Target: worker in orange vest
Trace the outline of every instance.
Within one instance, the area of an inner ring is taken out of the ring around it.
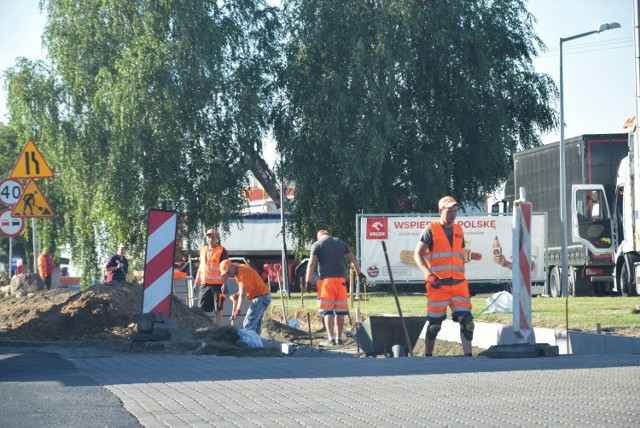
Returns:
[[[226,292],[225,281],[220,271],[220,263],[228,258],[227,250],[223,246],[219,244],[219,235],[216,229],[210,228],[206,233],[206,237],[207,245],[201,248],[200,253],[199,265],[195,280],[196,287],[199,287],[199,307],[213,318],[215,312],[215,326],[221,326],[223,321],[223,310]]]
[[[44,248],[38,258],[38,270],[40,277],[44,280],[46,290],[50,290],[51,288],[52,277],[55,267],[54,261],[49,252],[49,248]]]
[[[427,328],[425,342],[425,356],[432,356],[436,338],[447,315],[447,305],[451,308],[453,321],[460,323],[460,335],[464,355],[472,356],[472,343],[474,327],[469,289],[465,274],[464,236],[461,226],[455,223],[458,209],[458,202],[452,196],[446,196],[441,199],[438,205],[440,216],[439,220],[428,224],[423,231],[414,253],[414,260],[424,274],[427,297]]]
[[[271,303],[271,297],[270,290],[257,272],[248,266],[244,265],[236,265],[229,260],[224,260],[220,265],[220,269],[222,274],[225,278],[230,277],[235,278],[239,289],[237,299],[233,295],[231,300],[235,300],[232,315],[232,320],[237,317],[246,299],[250,301],[243,323],[243,328],[249,330],[254,330],[259,336],[261,332],[262,320],[267,308]]]

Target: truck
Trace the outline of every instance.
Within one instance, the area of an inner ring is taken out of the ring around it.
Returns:
[[[610,220],[612,232],[614,253],[613,258],[614,265],[613,278],[613,293],[624,296],[640,296],[640,270],[638,266],[640,262],[640,227],[637,223],[640,218],[640,167],[638,155],[640,149],[638,137],[637,123],[629,136],[629,153],[620,163],[617,176],[614,200]],[[577,193],[573,198],[580,197]],[[576,188],[575,193],[581,191]]]
[[[391,276],[399,289],[424,288],[424,275],[414,262],[414,251],[423,230],[429,222],[438,221],[439,214],[358,214],[356,220],[357,256],[363,272],[367,277],[367,291],[384,291],[391,282]],[[508,215],[499,215],[485,214],[471,215],[459,214],[456,221],[463,229],[465,240],[465,275],[468,281],[471,294],[491,292],[511,289],[510,255],[512,251],[512,217]],[[542,250],[546,247],[547,227],[546,214],[534,213],[532,217],[531,236],[532,243],[531,260],[532,271],[531,275],[533,295],[542,294],[545,287],[545,280]],[[495,254],[503,255],[509,263],[499,264],[494,261]],[[385,242],[391,272],[389,272],[381,242]]]
[[[505,188],[507,208],[520,188],[525,188],[527,201],[532,203],[534,211],[546,213],[548,221],[548,234],[544,251],[545,274],[547,285],[545,293],[553,297],[561,296],[562,250],[561,233],[566,233],[567,280],[568,294],[575,296],[606,295],[616,292],[614,277],[615,232],[609,207],[623,206],[622,202],[616,200],[623,188],[617,184],[620,165],[629,153],[629,138],[627,133],[587,134],[565,139],[565,159],[566,195],[567,219],[564,229],[561,228],[560,211],[560,166],[559,159],[560,141],[513,154],[514,170],[512,184]],[[628,267],[636,258],[628,255]],[[622,214],[618,211],[613,218]]]

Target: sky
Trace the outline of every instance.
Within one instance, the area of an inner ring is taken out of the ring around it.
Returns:
[[[622,127],[626,119],[636,114],[633,4],[634,0],[528,0],[528,8],[537,19],[536,32],[548,48],[533,63],[537,72],[549,74],[559,86],[559,49],[560,39],[594,30],[601,23],[619,22],[621,28],[591,35],[563,43],[563,83],[565,127],[565,138],[588,133],[608,133],[625,132]],[[45,53],[41,47],[41,36],[47,18],[38,11],[38,0],[0,0],[0,73],[15,65],[16,57],[23,56],[31,60],[45,59]],[[0,122],[7,123],[6,92],[4,88],[5,81],[3,76],[0,80]],[[559,130],[542,136],[544,144],[560,140]],[[272,164],[273,153],[265,153],[266,162]],[[266,150],[273,151],[272,145]]]

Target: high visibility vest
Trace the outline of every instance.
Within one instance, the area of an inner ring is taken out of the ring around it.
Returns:
[[[453,229],[453,244],[450,243],[443,229],[443,226],[438,222],[432,222],[431,227],[433,239],[432,250],[426,250],[423,256],[428,266],[439,279],[444,280],[450,279],[454,281],[441,281],[443,285],[453,285],[465,280],[465,272],[462,228],[457,224],[452,225]]]
[[[52,258],[43,253],[38,256],[38,270],[41,277],[47,276],[52,274],[55,267],[54,263]]]
[[[224,281],[220,272],[220,258],[224,250],[224,249],[221,245],[217,245],[212,251],[208,259],[206,258],[209,247],[207,245],[200,250],[200,264],[197,275],[196,282],[200,284],[212,285],[219,284],[224,284]]]

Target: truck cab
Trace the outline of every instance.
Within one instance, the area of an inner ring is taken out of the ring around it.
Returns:
[[[614,260],[615,264],[614,273],[614,281],[613,292],[625,296],[635,296],[640,295],[640,289],[637,277],[639,271],[636,266],[640,261],[640,256],[636,250],[635,237],[635,218],[633,204],[634,192],[631,156],[627,156],[620,162],[616,184],[612,221],[613,241],[615,249]],[[630,133],[630,147],[633,147],[633,135]]]
[[[599,185],[572,185],[572,207],[570,211],[572,216],[572,236],[574,241],[583,243],[592,253],[607,257],[611,256],[614,262],[612,293],[625,296],[635,296],[640,295],[640,289],[637,277],[640,272],[637,266],[640,262],[640,254],[636,251],[635,236],[635,218],[633,206],[633,176],[631,172],[631,158],[627,155],[619,164],[612,207],[608,206],[603,187]]]

